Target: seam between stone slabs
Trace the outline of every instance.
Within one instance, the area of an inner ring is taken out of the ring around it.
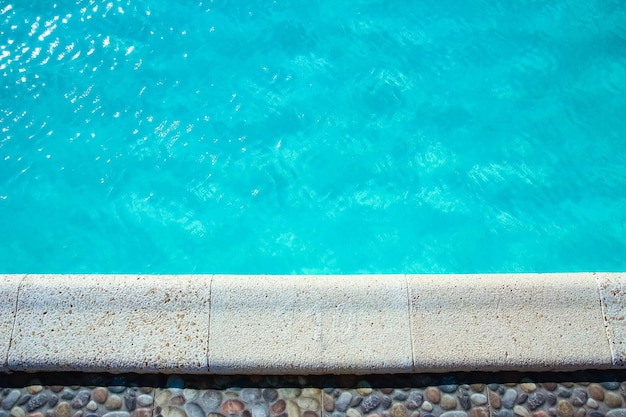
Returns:
[[[206,358],[205,356],[206,364],[206,369],[210,372],[209,364],[210,364],[209,358],[210,356],[210,351],[211,345],[210,347],[211,333],[211,321],[213,317],[213,302],[212,298],[213,294],[212,292],[213,288],[214,274],[211,274],[209,280],[209,317],[207,323],[207,327]]]
[[[17,321],[18,309],[19,298],[22,286],[27,276],[26,274],[23,274],[20,279],[18,284],[14,307],[13,320],[9,337],[9,342],[3,366],[6,369],[8,369],[8,365],[10,354],[11,349]]]
[[[615,366],[619,364],[616,357],[613,345],[611,342],[611,338],[610,325],[607,318],[606,306],[603,300],[603,292],[601,286],[601,282],[600,276],[594,273],[594,276],[597,288],[599,302],[600,304],[602,317],[604,325],[607,342],[611,353],[612,365]]]
[[[406,294],[406,304],[409,322],[409,335],[410,339],[411,351],[412,371],[415,372],[416,370],[416,365],[415,350],[413,332],[413,316],[411,313],[411,301],[408,276],[407,274],[404,274],[404,278]]]

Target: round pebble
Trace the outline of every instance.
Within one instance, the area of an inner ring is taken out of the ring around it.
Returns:
[[[102,417],[130,417],[130,413],[125,411],[112,411],[114,412],[109,412],[104,414]]]
[[[485,386],[485,384],[481,384],[479,383],[477,384],[470,384],[470,389],[475,392],[481,392],[484,390]]]
[[[439,417],[468,417],[467,413],[464,411],[456,410],[454,411],[447,411],[441,414]]]
[[[86,390],[83,390],[79,391],[71,402],[71,406],[75,409],[79,409],[85,407],[86,405],[89,401],[91,397],[91,392]]]
[[[10,391],[7,395],[2,401],[2,407],[6,410],[10,410],[17,402],[20,398],[21,394],[20,390],[15,389]]]
[[[592,383],[587,388],[588,393],[591,398],[597,401],[603,401],[604,399],[604,389],[600,384]]]
[[[335,401],[333,397],[325,392],[322,395],[322,401],[323,407],[326,412],[332,412],[335,408]]]
[[[150,408],[137,408],[137,409],[133,411],[132,416],[133,417],[152,417],[152,409]],[[87,417],[89,416],[84,416]]]
[[[186,413],[188,417],[205,417],[205,414],[201,406],[196,403],[192,402],[190,402],[185,404],[184,408]]]
[[[433,404],[428,401],[424,401],[424,402],[421,407],[422,410],[429,412],[433,410]]]
[[[509,388],[504,393],[502,397],[502,405],[503,407],[508,409],[512,409],[515,404],[517,397],[517,392],[515,389]]]
[[[361,407],[364,413],[368,413],[376,408],[380,405],[382,401],[381,397],[375,394],[368,396],[364,398],[361,404]]]
[[[537,392],[534,392],[529,395],[526,403],[528,408],[532,411],[533,410],[535,410],[541,406],[546,402],[546,394],[540,391],[535,391]]]
[[[558,416],[561,417],[574,417],[574,410],[572,405],[569,401],[562,399],[557,402],[556,407],[556,411]]]
[[[281,414],[285,411],[286,407],[286,403],[284,400],[280,399],[279,400],[272,404],[270,408],[270,411],[272,415],[277,416]]]
[[[546,411],[542,410],[537,410],[539,411],[536,411],[531,414],[532,416],[533,417],[550,417],[550,416]]]
[[[440,390],[436,387],[429,387],[424,390],[424,396],[429,402],[433,404],[437,404],[440,402],[441,396]]]
[[[349,407],[350,403],[352,399],[352,395],[351,393],[347,391],[343,391],[335,401],[335,407],[338,411],[345,412]]]
[[[555,391],[558,386],[558,384],[553,382],[544,382],[542,385],[546,390],[551,391]]]
[[[277,390],[272,388],[267,388],[263,390],[262,395],[263,399],[269,403],[273,402],[277,400],[279,395]]]
[[[25,417],[26,415],[25,411],[20,407],[19,407],[16,406],[11,409],[10,414],[11,417]]]
[[[300,408],[304,410],[317,411],[321,410],[320,404],[318,400],[314,398],[300,396],[297,400],[297,403]]]
[[[586,403],[587,408],[596,409],[598,408],[598,404],[597,401],[592,398],[589,398]]]
[[[41,407],[47,403],[49,399],[48,394],[44,393],[40,393],[35,395],[28,401],[28,402],[26,406],[28,411],[31,412]]]
[[[266,404],[258,403],[254,405],[253,404],[251,411],[251,417],[269,417],[269,412],[268,408]],[[203,417],[205,416],[201,416],[199,417]]]
[[[91,400],[92,401],[89,401],[85,408],[90,411],[95,411],[98,409],[98,405],[95,401]]]
[[[238,400],[227,400],[221,405],[220,410],[222,413],[226,415],[231,414],[238,414],[242,412],[245,408],[244,403]]]
[[[31,385],[26,387],[26,391],[31,394],[36,394],[40,393],[43,389],[43,386],[41,385]]]
[[[530,412],[524,407],[520,405],[515,405],[513,409],[513,412],[515,416],[520,417],[530,417]]]
[[[215,390],[207,390],[199,397],[198,402],[204,410],[210,412],[218,409],[222,401],[222,392]]]
[[[106,388],[102,387],[98,387],[93,389],[91,395],[92,399],[98,403],[102,404],[105,403],[108,397],[108,391]]]
[[[610,408],[617,408],[622,406],[622,399],[620,395],[614,392],[610,391],[606,392],[605,391],[604,403]]]
[[[113,394],[115,395],[110,395],[107,399],[105,403],[105,408],[112,411],[115,410],[119,410],[122,406],[122,400],[120,396]]]
[[[573,406],[578,407],[579,407],[583,406],[586,402],[588,397],[587,390],[583,388],[575,388],[572,393],[571,401]]]
[[[153,397],[150,395],[142,394],[137,397],[136,401],[138,406],[141,407],[147,407],[152,405],[153,403]]]
[[[241,400],[245,403],[252,404],[258,401],[261,397],[261,390],[256,388],[246,388],[241,391],[240,396]]]
[[[60,402],[57,406],[55,410],[55,417],[70,417],[71,413],[71,408],[69,403],[67,402]]]
[[[356,409],[352,408],[349,408],[346,412],[346,416],[349,417],[361,417],[361,416],[360,412]]]
[[[606,417],[626,417],[626,409],[624,408],[620,408],[618,409],[610,410],[606,413]]]
[[[281,390],[283,398],[287,399],[291,399],[296,398],[301,395],[302,390],[299,388],[284,388]]]
[[[488,390],[488,397],[491,407],[498,409],[502,406],[500,397],[497,393],[492,390]]]
[[[451,395],[449,394],[445,394],[441,397],[440,404],[441,408],[444,410],[452,410],[456,408],[457,406],[457,402],[455,398]]]
[[[361,388],[357,388],[356,391],[359,395],[366,396],[370,395],[373,391],[372,388],[368,387],[363,387]]]
[[[396,403],[392,405],[391,410],[391,416],[394,417],[407,417],[406,410],[403,404],[399,403]]]
[[[520,389],[525,392],[527,393],[531,393],[535,391],[536,391],[537,387],[535,383],[529,382],[525,382],[527,383],[521,383],[520,385]]]
[[[477,406],[481,406],[487,404],[488,400],[486,395],[479,393],[475,393],[470,396],[471,403]]]
[[[603,381],[605,382],[601,382],[600,385],[607,390],[615,390],[619,389],[620,385],[620,383],[615,381]]]

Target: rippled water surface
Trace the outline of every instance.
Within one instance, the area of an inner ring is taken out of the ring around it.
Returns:
[[[0,272],[282,273],[479,272],[626,270],[626,2],[607,0],[536,1],[359,0],[283,1],[60,1],[0,2]]]

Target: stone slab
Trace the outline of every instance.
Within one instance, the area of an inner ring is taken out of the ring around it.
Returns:
[[[622,273],[600,273],[595,274],[600,292],[603,314],[612,355],[612,362],[615,367],[621,368],[626,367],[626,274]]]
[[[66,275],[27,275],[20,288],[15,330],[8,358],[9,369],[17,371],[34,371],[147,372],[189,373],[204,372],[208,370],[206,361],[210,307],[210,276],[186,276]]]
[[[215,275],[213,279],[209,347],[209,372],[214,373],[247,373],[260,374],[283,373],[378,373],[411,372],[412,364],[406,281],[404,275],[318,276],[225,276]]]
[[[19,286],[25,275],[0,275],[0,308],[0,371],[8,371],[7,359],[14,325],[16,311]]]
[[[415,371],[528,370],[555,370],[605,368],[611,367],[611,353],[607,340],[595,277],[591,274],[504,274],[500,275],[408,275],[411,316],[411,324]]]

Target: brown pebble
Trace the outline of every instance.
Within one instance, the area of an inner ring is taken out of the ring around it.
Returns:
[[[276,416],[279,415],[284,412],[286,408],[286,404],[284,400],[280,399],[270,406],[270,410],[271,414]],[[334,399],[333,401],[333,410],[334,408]]]
[[[499,395],[495,392],[489,390],[488,393],[489,404],[494,408],[498,409],[501,408],[501,399]]]
[[[489,417],[489,413],[486,407],[473,407],[469,412],[469,417]]]
[[[138,408],[134,410],[132,414],[132,417],[152,417],[152,410],[148,408]]]
[[[584,407],[582,407],[575,411],[575,417],[585,417],[586,415],[586,411]]]
[[[470,384],[470,389],[475,392],[481,392],[484,390],[485,386],[485,384],[481,384],[477,383],[478,384]]]
[[[394,417],[407,417],[407,416],[404,404],[400,403],[394,403],[391,408],[391,416]]]
[[[380,415],[375,413],[371,414],[369,414],[365,417],[380,417]],[[315,416],[317,417],[317,415]]]
[[[436,387],[427,387],[424,393],[425,398],[431,403],[433,404],[437,404],[440,402],[441,398],[441,394],[438,388]]]
[[[58,417],[70,417],[71,413],[71,408],[69,403],[65,401],[61,401],[57,406],[55,412],[55,416]]]
[[[57,393],[61,392],[63,390],[64,386],[60,385],[53,385],[49,387],[52,392]]]
[[[73,417],[83,417],[84,413],[82,410],[80,410],[76,411],[73,415]]]
[[[335,401],[333,397],[324,392],[322,396],[323,407],[326,412],[330,412],[334,411],[335,405]]]
[[[94,401],[101,404],[105,403],[108,397],[108,391],[106,388],[102,387],[96,387],[92,392],[91,396]]]
[[[569,401],[562,399],[557,402],[556,409],[557,415],[560,417],[574,417],[574,410],[572,405]]]
[[[590,397],[597,401],[603,401],[605,396],[603,387],[601,385],[593,383],[589,385],[587,389]]]
[[[558,384],[554,382],[545,382],[541,384],[546,390],[551,391],[555,391],[558,386]]]
[[[528,383],[522,383],[520,384],[520,388],[523,392],[530,393],[534,392],[537,388],[536,384],[531,382],[526,382]]]
[[[384,394],[388,395],[394,392],[394,388],[381,388],[380,391]]]
[[[36,412],[34,413],[30,413],[29,412],[28,417],[44,417],[44,414],[40,412]]]
[[[139,387],[139,389],[142,393],[149,394],[153,392],[154,388],[152,387]]]
[[[228,415],[229,414],[239,414],[244,409],[244,405],[241,401],[235,400],[228,400],[224,402],[220,408],[220,411],[224,414]]]
[[[420,415],[419,411],[413,411],[415,412],[411,413],[410,417],[420,417]]]
[[[186,402],[184,395],[178,395],[170,398],[169,403],[171,405],[177,406],[181,406],[185,404]]]
[[[561,382],[561,385],[567,388],[572,388],[575,384],[572,382]]]
[[[604,399],[604,403],[610,408],[617,408],[621,407],[622,403],[622,399],[620,395],[616,394],[615,392],[607,391],[605,394]]]
[[[536,411],[531,414],[532,416],[533,417],[550,417],[550,416],[547,412],[543,410],[538,410],[540,411]]]

